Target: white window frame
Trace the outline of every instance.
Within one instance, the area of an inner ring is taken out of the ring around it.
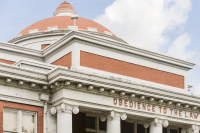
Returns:
[[[3,132],[6,133],[28,133],[26,132],[22,132],[22,116],[23,114],[27,114],[34,115],[34,125],[35,123],[34,128],[34,133],[37,133],[37,112],[24,110],[11,108],[4,107],[3,110],[3,120],[4,118],[4,111],[9,112],[13,112],[17,113],[17,131],[12,131],[4,130],[3,128]]]

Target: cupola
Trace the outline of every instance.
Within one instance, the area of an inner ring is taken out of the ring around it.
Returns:
[[[60,3],[60,7],[59,5],[56,10],[53,14],[55,15],[53,16],[70,16],[77,15],[77,14],[73,7],[66,1],[64,1],[61,5]]]

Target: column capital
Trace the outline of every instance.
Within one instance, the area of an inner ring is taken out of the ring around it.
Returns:
[[[185,132],[190,133],[199,132],[200,128],[199,126],[195,125],[190,125],[190,127],[188,128],[183,128],[181,131],[181,133],[187,133]]]
[[[126,120],[127,118],[127,114],[126,113],[122,113],[114,111],[111,111],[111,112],[103,114],[100,116],[100,120],[103,122],[107,120],[105,119],[112,120],[113,119],[120,120],[121,117],[122,120]]]
[[[143,124],[144,128],[148,128],[150,124],[147,122],[146,122]]]
[[[192,130],[200,130],[200,127],[196,125],[191,125]]]
[[[156,118],[151,122],[149,123],[152,124],[156,126],[159,126],[163,125],[163,127],[167,127],[169,124],[168,120],[158,119],[160,118]]]
[[[117,112],[113,111],[112,111],[107,115],[107,119],[110,120],[114,119],[119,120],[120,120],[121,114]]]
[[[181,131],[181,133],[186,133],[187,130],[184,128],[182,128]]]
[[[51,111],[50,109],[51,114],[62,113],[72,113],[73,111],[74,114],[78,114],[79,113],[79,109],[78,106],[74,105],[71,105],[63,103],[55,107],[51,107]]]

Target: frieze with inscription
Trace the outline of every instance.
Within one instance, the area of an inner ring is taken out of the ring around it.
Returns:
[[[160,114],[171,116],[185,118],[192,119],[196,120],[199,119],[199,115],[198,113],[194,113],[190,112],[177,109],[170,108],[158,106],[144,103],[128,100],[118,99],[119,98],[114,98],[113,100],[113,104],[120,107],[121,106],[129,108],[136,110],[139,110],[149,112]]]

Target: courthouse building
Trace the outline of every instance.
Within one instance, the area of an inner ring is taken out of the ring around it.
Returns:
[[[64,1],[54,12],[53,17],[44,19],[33,24],[27,27],[18,34],[12,39],[7,42],[0,42],[0,125],[0,129],[1,133],[199,133],[200,127],[200,96],[189,94],[188,92],[192,86],[188,84],[188,71],[192,69],[195,64],[190,62],[171,57],[136,47],[130,44],[118,37],[108,29],[101,25],[93,21],[78,16],[75,10],[68,2]],[[125,30],[120,32],[127,32]]]

